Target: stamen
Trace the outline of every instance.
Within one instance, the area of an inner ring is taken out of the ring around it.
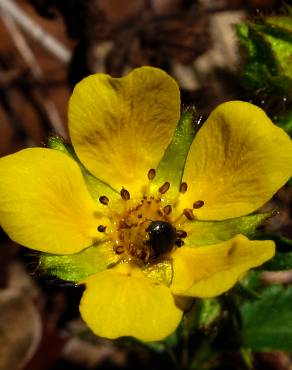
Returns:
[[[108,205],[109,201],[109,198],[105,196],[101,196],[99,199],[99,202],[104,205]]]
[[[182,239],[178,239],[175,241],[175,245],[179,247],[182,247],[180,246],[184,245],[184,241],[180,240]]]
[[[128,201],[130,199],[130,195],[129,191],[123,188],[120,193],[121,196],[124,201]]]
[[[99,232],[105,232],[106,228],[107,227],[103,225],[99,225],[97,229]]]
[[[180,186],[180,190],[179,191],[184,194],[187,190],[188,186],[186,182],[182,182]]]
[[[183,230],[178,230],[177,229],[176,234],[178,238],[183,238],[187,237],[187,232]]]
[[[204,205],[204,201],[203,200],[199,200],[193,203],[193,207],[194,209],[198,209],[202,207]]]
[[[170,184],[169,182],[165,182],[158,190],[161,194],[165,194],[169,189],[170,188]]]
[[[165,215],[169,215],[172,211],[172,206],[170,205],[166,205],[163,209],[163,211]]]
[[[131,224],[130,226],[123,218],[122,220],[120,220],[119,224],[119,228],[122,229],[127,229],[131,228]]]
[[[150,181],[154,179],[156,174],[155,168],[154,170],[153,168],[149,170],[147,176]]]
[[[194,220],[195,217],[193,213],[193,211],[194,210],[190,209],[187,208],[183,210],[183,215],[184,213],[185,217],[191,221]]]
[[[118,246],[114,246],[114,252],[117,254],[122,254],[124,251],[124,246],[120,245],[116,245]]]

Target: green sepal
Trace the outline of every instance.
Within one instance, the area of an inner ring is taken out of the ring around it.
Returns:
[[[111,200],[115,199],[119,199],[120,197],[119,193],[112,188],[107,184],[97,178],[90,173],[80,161],[77,156],[72,145],[64,142],[62,138],[58,137],[50,137],[47,144],[48,148],[60,151],[68,155],[77,162],[80,168],[86,184],[88,190],[93,199],[97,201],[102,196],[106,196]]]
[[[292,287],[286,288],[274,285],[267,288],[263,291],[259,300],[245,302],[240,308],[242,319],[242,333],[243,343],[246,348],[250,348],[257,351],[271,351],[275,350],[292,351],[292,322],[291,318],[292,306]]]
[[[263,223],[263,222],[272,216],[274,212],[266,212],[264,213],[259,213],[241,217],[219,221],[203,221],[195,220],[186,224],[184,228],[187,232],[187,237],[185,240],[185,245],[189,247],[193,247],[216,244],[230,239],[236,235],[242,234],[253,240],[258,233],[258,229]]]
[[[151,190],[155,191],[166,182],[170,182],[170,188],[167,193],[168,196],[174,196],[178,193],[182,178],[186,159],[189,151],[190,146],[194,138],[196,131],[195,125],[194,123],[196,112],[194,108],[191,107],[183,113],[177,125],[171,142],[167,148],[156,170],[156,175],[151,184]]]
[[[114,264],[119,260],[119,256],[113,252],[111,243],[107,242],[90,247],[76,254],[66,255],[56,255],[44,253],[41,253],[39,259],[39,268],[48,274],[63,280],[79,283],[87,277],[96,273],[101,272],[108,268],[110,265]]]
[[[60,151],[68,155],[72,158],[76,160],[76,156],[73,147],[68,143],[64,142],[64,140],[60,137],[56,136],[52,136],[48,138],[47,146],[48,148]]]

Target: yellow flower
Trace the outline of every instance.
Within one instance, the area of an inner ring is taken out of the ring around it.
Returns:
[[[80,305],[81,315],[94,333],[103,337],[133,336],[145,341],[161,340],[175,330],[183,314],[178,297],[212,297],[229,290],[247,270],[261,264],[274,255],[274,243],[270,241],[251,241],[245,236],[262,216],[256,215],[246,216],[262,206],[292,175],[292,146],[289,136],[273,124],[261,109],[249,103],[236,101],[225,103],[217,107],[192,140],[192,128],[190,116],[184,115],[176,129],[180,116],[179,90],[174,80],[163,71],[149,67],[142,67],[119,79],[101,74],[91,75],[76,86],[69,104],[69,131],[76,155],[63,152],[46,148],[27,149],[0,159],[0,224],[13,240],[27,247],[54,255],[47,257],[47,265],[54,262],[56,269],[66,268],[78,281],[86,286]]]

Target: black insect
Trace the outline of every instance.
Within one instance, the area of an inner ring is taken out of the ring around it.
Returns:
[[[148,233],[149,237],[147,244],[151,246],[153,250],[154,255],[157,256],[164,253],[168,252],[172,249],[176,239],[176,232],[173,226],[169,222],[163,221],[152,221],[147,228],[146,231]]]

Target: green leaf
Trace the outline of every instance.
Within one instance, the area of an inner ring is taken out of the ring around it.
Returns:
[[[279,93],[291,97],[292,79],[292,68],[291,64],[292,46],[292,33],[291,29],[292,17],[266,17],[261,23],[257,22],[248,22],[237,24],[237,35],[241,44],[244,48],[246,52],[246,58],[242,73],[242,84],[246,89],[257,92]]]
[[[208,327],[211,323],[213,323],[216,318],[218,318],[221,312],[221,306],[219,300],[215,298],[209,298],[211,299],[207,299],[201,300],[201,304],[199,317],[199,321],[198,323],[199,327],[203,327],[204,328]]]
[[[271,286],[262,293],[261,299],[251,302],[247,302],[241,306],[242,324],[242,336],[245,347],[258,351],[268,351],[275,350],[292,351],[292,287],[286,289],[280,286]]]
[[[42,253],[39,260],[39,268],[45,271],[50,275],[55,276],[63,280],[76,282],[80,282],[89,276],[105,270],[108,266],[117,262],[119,258],[112,250],[112,246],[110,242],[107,242],[90,247],[76,254],[66,255],[57,255]]]
[[[91,174],[79,160],[74,150],[73,146],[69,144],[64,142],[62,138],[58,137],[50,137],[47,144],[49,148],[60,151],[68,155],[77,162],[81,170],[88,190],[90,194],[94,200],[98,201],[100,196],[106,196],[111,200],[120,198],[120,194],[115,190],[108,185]]]
[[[287,270],[292,269],[292,240],[281,235],[273,233],[267,232],[256,234],[256,238],[262,240],[271,240],[275,241],[276,245],[276,253],[274,257],[258,268],[258,270],[267,270],[272,271]]]
[[[244,284],[238,283],[238,285],[237,283],[233,289],[233,292],[243,299],[253,300],[261,298],[260,297],[260,295],[255,291],[245,286]]]
[[[272,26],[274,29],[278,29],[281,31],[285,31],[289,33],[292,32],[292,17],[287,15],[288,16],[270,16],[266,18],[265,19],[265,23]]]
[[[282,252],[288,252],[292,251],[292,240],[279,234],[274,233],[270,232],[264,232],[260,233],[256,233],[255,235],[255,238],[261,240],[274,240],[276,244],[277,250],[277,251]]]
[[[266,263],[261,266],[261,270],[276,271],[288,270],[292,269],[292,250],[291,252],[285,253],[277,252],[274,258],[266,262]]]
[[[238,234],[242,234],[252,239],[258,233],[257,228],[261,226],[265,220],[272,216],[273,212],[267,212],[265,213],[259,213],[241,217],[220,221],[199,221],[195,220],[191,223],[186,224],[184,228],[188,235],[185,240],[186,246],[192,247],[215,244],[224,241],[228,240]]]
[[[183,113],[176,127],[172,141],[166,150],[156,170],[156,175],[151,184],[153,190],[157,189],[167,181],[171,184],[170,188],[167,194],[174,195],[178,193],[183,173],[185,163],[190,146],[194,138],[196,132],[194,122],[195,110],[191,108]]]
[[[274,117],[274,121],[277,125],[283,129],[291,136],[292,136],[292,111],[289,111],[284,114],[279,116]]]

